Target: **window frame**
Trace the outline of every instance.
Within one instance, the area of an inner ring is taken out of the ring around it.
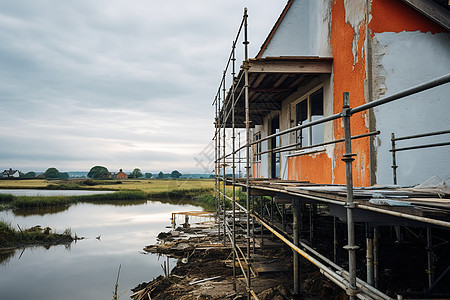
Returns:
[[[310,99],[311,95],[322,89],[322,110],[325,117],[325,109],[323,92],[324,90],[324,84],[319,84],[300,97],[296,100],[291,103],[291,119],[294,127],[298,125],[297,120],[297,111],[296,109],[298,104],[303,101],[307,101],[307,123],[311,122],[311,103]],[[308,130],[308,140],[306,144],[303,144],[303,141],[295,147],[299,150],[303,147],[307,147],[312,146],[313,138],[313,126],[305,128]],[[298,137],[300,130],[298,130],[293,133],[295,143],[299,143]],[[325,140],[325,135],[324,138]]]

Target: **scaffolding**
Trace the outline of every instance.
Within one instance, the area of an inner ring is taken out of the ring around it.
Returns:
[[[255,223],[261,227],[261,243],[263,243],[263,228],[275,236],[294,251],[293,266],[294,294],[300,294],[299,275],[299,262],[300,256],[317,266],[322,274],[346,292],[351,299],[393,299],[378,289],[378,240],[379,234],[377,227],[366,226],[367,281],[357,278],[356,258],[357,244],[355,240],[355,208],[361,209],[427,225],[428,249],[432,248],[431,226],[450,229],[450,220],[423,216],[362,204],[355,203],[352,166],[356,154],[352,153],[351,140],[377,136],[379,131],[352,136],[350,123],[353,115],[450,82],[450,74],[435,79],[383,98],[352,108],[349,104],[349,93],[344,93],[342,112],[284,130],[253,141],[249,91],[250,87],[249,75],[251,66],[258,68],[259,61],[250,61],[248,55],[247,8],[244,13],[216,94],[213,103],[215,107],[215,179],[216,215],[219,234],[224,243],[230,243],[233,250],[233,275],[237,276],[238,271],[237,264],[245,279],[249,298],[258,299],[252,287],[252,278],[256,275],[252,270],[252,255],[255,250]],[[345,201],[324,197],[317,193],[298,193],[291,190],[261,185],[257,179],[251,178],[251,168],[255,156],[270,152],[276,153],[327,145],[344,142],[345,150],[342,160],[346,166]],[[317,202],[345,209],[345,220],[348,244],[343,247],[348,253],[347,270],[337,263],[338,241],[336,232],[337,218],[333,216],[334,240],[334,259],[329,259],[317,251],[306,241],[301,239],[301,221],[307,207],[310,219],[309,232],[310,243],[313,239],[313,222],[312,217],[318,206]],[[257,150],[263,142],[307,128],[341,119],[344,126],[344,138],[304,147],[297,143],[279,146],[266,151]],[[426,135],[397,138],[392,133],[392,147],[394,179],[396,185],[396,171],[395,153],[407,149],[395,148],[395,142],[403,139],[421,137]],[[428,251],[429,288],[430,292],[439,280],[447,273],[448,269],[436,281],[432,275],[432,249]],[[286,231],[286,203],[290,204],[292,213],[292,235]],[[243,61],[238,74],[236,65],[237,47],[241,39],[243,46]],[[238,225],[243,225],[245,229],[245,243],[238,242],[236,235]],[[322,71],[327,69],[330,59],[318,59],[318,63],[323,63]],[[450,144],[445,142],[415,148],[446,146]],[[271,195],[270,210],[265,203],[264,195]],[[281,217],[281,226],[275,226],[274,215]],[[299,198],[311,201],[308,206],[301,206]],[[276,103],[270,103],[271,107],[261,108],[267,110],[276,109]],[[280,205],[274,205],[274,198],[281,196]],[[244,178],[240,178],[242,164],[245,170]],[[447,134],[448,130],[427,135]],[[241,132],[245,137],[245,141],[241,147]],[[241,188],[246,193],[238,193],[236,188]],[[227,199],[231,204],[231,212],[227,207]],[[291,84],[300,82],[294,78]],[[227,178],[227,167],[231,172]],[[292,198],[291,202],[286,202],[287,198]],[[231,140],[226,138],[231,134]]]

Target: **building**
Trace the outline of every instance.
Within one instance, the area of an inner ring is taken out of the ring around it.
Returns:
[[[20,174],[21,173],[17,170],[13,170],[11,167],[9,170],[5,170],[0,174],[1,176],[1,178],[19,178]]]
[[[450,204],[438,204],[441,198],[450,199],[447,179],[450,175],[450,125],[448,96],[450,92],[450,6],[447,0],[289,0],[255,58],[244,57],[240,70],[236,72],[234,63],[235,47],[232,52],[213,103],[216,107],[215,132],[216,183],[218,212],[225,232],[227,222],[232,222],[224,211],[225,185],[242,186],[247,192],[247,207],[238,206],[252,220],[274,233],[294,250],[294,266],[298,265],[298,255],[307,257],[299,226],[309,229],[309,239],[312,244],[315,229],[314,222],[318,205],[323,208],[333,228],[341,221],[347,228],[345,249],[348,253],[348,276],[339,277],[332,262],[328,268],[315,263],[328,278],[347,291],[350,298],[389,299],[393,296],[372,291],[372,286],[377,288],[381,273],[378,268],[378,241],[380,230],[395,232],[397,241],[401,241],[405,228],[427,233],[420,242],[428,258],[427,273],[429,294],[447,271],[446,267],[436,270],[436,260],[448,266],[449,255],[433,260],[432,236],[449,242]],[[356,238],[364,241],[367,254],[365,281],[356,281]],[[236,170],[237,154],[245,151],[248,175],[245,181],[227,178],[227,165]],[[425,190],[407,190],[399,186],[415,186],[426,181],[428,187],[440,188],[429,192],[427,203],[415,201]],[[248,16],[245,12],[240,30],[246,54],[249,40],[246,29]],[[241,147],[236,147],[236,132],[244,128],[247,144]],[[294,291],[299,293],[298,268],[294,267]],[[339,235],[335,231],[331,236],[336,254]],[[355,224],[366,227],[366,233],[355,233]],[[382,185],[386,189],[377,191],[375,185]],[[290,220],[292,229],[286,228],[286,220]],[[313,248],[308,257],[318,255]],[[394,199],[409,199],[399,204]],[[395,243],[384,236],[391,246]],[[247,225],[247,236],[252,235]]]
[[[127,179],[128,177],[128,175],[121,170],[123,169],[120,169],[118,173],[115,173],[111,172],[110,174],[110,178],[115,179]]]
[[[392,1],[387,0],[361,1],[289,1],[256,57],[250,60],[250,120],[255,125],[252,137],[256,140],[284,130],[341,112],[343,92],[349,92],[350,107],[356,107],[447,74],[450,69],[450,35],[448,31],[450,24],[448,7],[439,6],[438,1]],[[352,118],[351,133],[357,135],[380,131],[378,135],[355,140],[352,145],[354,152],[358,154],[354,164],[354,186],[366,186],[392,183],[391,134],[399,137],[445,130],[450,128],[450,102],[446,101],[450,86],[446,85],[414,96],[407,102],[394,102],[356,115]],[[341,145],[335,144],[312,146],[343,138],[344,134],[342,122],[338,120],[297,131],[262,142],[257,149],[263,152],[253,163],[252,175],[256,178],[275,178],[323,183],[345,184],[345,166],[338,162],[344,153]],[[428,151],[414,151],[399,153],[397,159],[399,184],[408,185],[420,183],[435,175],[443,179],[450,177],[450,153],[448,147],[432,149],[433,156],[440,158],[430,161]],[[292,147],[277,152],[272,149],[295,144],[298,151]],[[440,142],[443,136],[428,138],[427,143]],[[406,141],[400,146],[410,146],[417,141]],[[422,2],[420,8],[412,5],[417,2]],[[252,110],[256,104],[259,110]]]

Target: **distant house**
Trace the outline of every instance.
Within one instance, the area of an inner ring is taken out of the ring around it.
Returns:
[[[13,170],[11,167],[9,170],[5,170],[1,173],[0,177],[3,178],[19,178],[20,174],[21,173],[17,170]]]
[[[125,174],[121,168],[118,173],[111,172],[110,174],[110,178],[115,179],[127,179],[128,177],[128,175],[126,173]]]

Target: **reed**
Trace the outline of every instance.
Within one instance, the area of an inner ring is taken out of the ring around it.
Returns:
[[[10,224],[0,221],[0,249],[5,248],[13,247],[34,245],[43,244],[68,243],[73,241],[70,230],[66,230],[63,234],[56,233],[52,233],[50,228],[41,228],[40,226],[36,226],[28,229],[23,229],[18,227],[19,230],[14,229]]]

